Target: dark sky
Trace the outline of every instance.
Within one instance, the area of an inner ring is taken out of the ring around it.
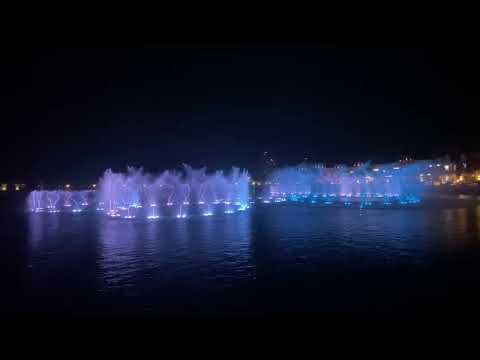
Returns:
[[[143,165],[146,170],[154,172],[179,166],[184,162],[197,166],[207,165],[211,169],[235,165],[251,169],[256,174],[262,151],[271,151],[280,164],[300,162],[306,154],[312,159],[329,163],[361,160],[390,161],[403,154],[425,157],[455,152],[480,150],[478,136],[473,129],[474,120],[478,119],[478,102],[479,58],[470,47],[405,48],[339,47],[310,44],[276,44],[245,45],[165,45],[129,47],[79,47],[65,48],[16,46],[0,59],[2,130],[0,180],[21,179],[28,181],[87,181],[98,178],[105,168],[124,169],[128,165]]]

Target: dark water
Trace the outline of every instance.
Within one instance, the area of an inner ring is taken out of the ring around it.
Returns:
[[[109,219],[90,214],[28,214],[21,211],[21,198],[3,197],[0,216],[3,233],[0,242],[2,304],[1,311],[6,314],[144,314],[169,315],[362,314],[385,316],[400,316],[430,312],[477,311],[480,285],[480,203],[476,200],[431,200],[417,209],[367,210],[286,205],[270,205],[258,206],[248,212],[207,218],[165,219],[154,221]]]

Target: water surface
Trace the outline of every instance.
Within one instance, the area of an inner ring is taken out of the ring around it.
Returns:
[[[329,314],[364,314],[384,316],[476,309],[478,300],[480,255],[480,204],[476,199],[442,200],[431,199],[420,207],[412,209],[355,209],[282,204],[261,205],[242,213],[209,217],[196,216],[185,219],[161,219],[157,221],[112,219],[86,213],[76,214],[25,214],[17,199],[2,199],[1,216],[3,235],[0,241],[0,258],[2,274],[2,311],[6,314],[127,314],[192,315]]]

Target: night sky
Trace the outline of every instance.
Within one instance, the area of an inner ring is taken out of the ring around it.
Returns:
[[[129,47],[73,47],[69,48],[14,46],[0,59],[2,131],[0,180],[43,181],[47,183],[69,181],[80,183],[98,179],[104,169],[124,170],[127,165],[142,166],[150,172],[179,167],[183,163],[215,169],[235,166],[246,167],[254,173],[259,172],[262,152],[270,151],[279,165],[299,163],[306,156],[313,160],[329,163],[347,163],[360,160],[393,161],[403,154],[425,157],[468,151],[480,151],[480,145],[472,124],[479,118],[478,103],[479,58],[469,46],[426,48],[389,48],[322,46],[314,44],[276,44],[157,45]]]

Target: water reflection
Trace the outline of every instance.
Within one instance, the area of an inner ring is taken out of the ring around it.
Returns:
[[[41,214],[29,213],[28,216],[28,221],[29,237],[30,243],[32,248],[42,240],[44,236],[44,221],[46,220],[44,216],[38,216]]]
[[[480,236],[480,204],[475,207],[449,208],[442,211],[443,218],[441,219],[444,228],[446,245],[450,248],[456,248],[461,249],[473,244],[476,238],[478,240]]]
[[[29,233],[29,237],[32,248],[34,247],[41,246],[41,242],[44,240],[48,240],[57,235],[61,225],[60,220],[61,214],[58,213],[46,214],[28,213]]]
[[[313,210],[305,207],[286,207],[271,208],[261,221],[262,232],[266,232],[271,242],[268,246],[268,253],[264,254],[270,258],[274,255],[280,259],[287,257],[295,257],[300,260],[308,253],[309,261],[330,263],[332,259],[336,259],[347,256],[369,257],[388,260],[396,256],[408,256],[412,257],[421,256],[432,248],[432,230],[428,210],[418,209],[390,209],[386,210],[374,209],[363,210],[338,208],[318,208]]]
[[[168,219],[153,222],[137,221],[124,221],[120,219],[101,219],[98,224],[99,228],[99,245],[100,251],[98,262],[101,275],[107,287],[130,287],[141,281],[144,285],[154,288],[165,288],[161,285],[176,280],[175,287],[184,282],[196,287],[200,282],[214,279],[246,276],[249,272],[249,245],[251,238],[250,213],[243,213],[236,216],[204,217],[192,217],[186,220]]]
[[[89,307],[95,296],[96,272],[96,227],[87,216],[79,219],[68,214],[37,214],[33,213],[27,215],[29,239],[27,265],[22,290],[25,297],[19,302],[42,312],[68,312],[75,308],[79,312]]]
[[[344,305],[350,307],[352,298],[388,303],[400,298],[401,294],[410,291],[414,282],[418,285],[417,291],[439,284],[439,293],[443,295],[445,281],[431,281],[434,266],[444,265],[452,272],[460,250],[471,255],[471,264],[477,264],[480,254],[480,204],[473,206],[427,206],[417,209],[364,210],[339,208],[316,208],[301,206],[277,206],[253,209],[242,213],[214,217],[192,216],[186,219],[164,218],[157,221],[110,219],[87,214],[29,214],[23,218],[28,227],[29,266],[23,294],[35,304],[42,296],[51,307],[89,306],[106,311],[130,309],[171,313],[239,311],[254,311],[274,309],[276,304],[294,307],[300,302],[313,308],[334,309]],[[371,290],[390,288],[391,298],[381,300],[388,292]],[[453,262],[436,261],[448,258]]]
[[[101,218],[99,222],[100,230],[100,252],[98,261],[100,269],[103,270],[103,278],[107,285],[119,285],[126,286],[132,283],[133,276],[139,265],[135,258],[135,249],[141,239],[138,235],[138,229],[133,222],[127,221],[115,221],[115,219]]]

